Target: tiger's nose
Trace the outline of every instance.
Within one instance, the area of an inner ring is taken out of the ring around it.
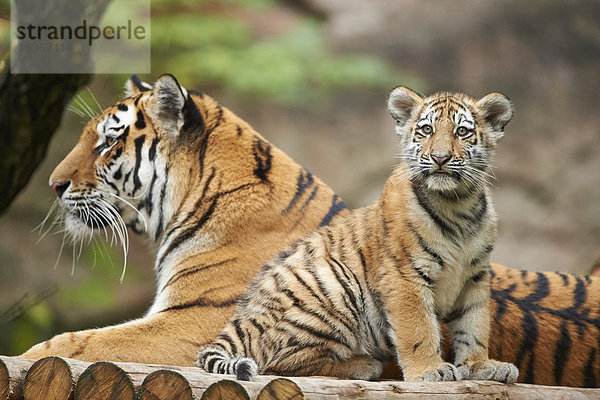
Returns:
[[[51,188],[60,199],[64,193],[70,185],[70,181],[66,181],[68,182],[51,182],[50,184]]]
[[[449,155],[439,154],[432,154],[431,157],[434,162],[439,166],[441,166],[448,162],[449,161],[451,157]]]

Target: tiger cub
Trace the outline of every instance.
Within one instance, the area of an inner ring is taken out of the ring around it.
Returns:
[[[440,93],[424,98],[403,86],[390,92],[388,109],[397,122],[396,129],[400,137],[401,161],[385,185],[380,199],[372,205],[354,211],[298,241],[265,266],[239,301],[233,318],[213,343],[202,348],[197,355],[196,364],[209,372],[236,374],[239,380],[248,380],[257,373],[285,375],[320,375],[369,380],[379,378],[383,362],[397,356],[406,381],[448,381],[462,379],[485,379],[511,383],[518,378],[518,370],[513,364],[488,359],[490,319],[489,255],[494,245],[497,224],[487,180],[494,150],[513,112],[512,104],[504,95],[492,93],[477,101],[463,94]],[[454,364],[443,361],[440,348],[440,317],[447,321],[453,337]]]

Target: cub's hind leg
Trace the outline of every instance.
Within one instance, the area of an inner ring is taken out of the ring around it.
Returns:
[[[366,355],[362,355],[358,356],[355,356],[347,360],[335,362],[333,361],[325,364],[315,375],[319,375],[336,377],[346,379],[373,380],[377,379],[381,375],[383,368],[382,362]]]
[[[457,303],[455,310],[443,318],[452,332],[455,361],[462,379],[490,380],[513,384],[518,378],[518,370],[513,364],[489,359],[488,348],[490,325],[489,294],[489,282],[484,279],[469,284],[464,290],[463,294]]]

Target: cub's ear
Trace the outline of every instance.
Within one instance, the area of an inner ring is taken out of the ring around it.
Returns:
[[[398,123],[401,126],[405,125],[409,120],[415,107],[423,102],[423,98],[410,89],[399,85],[398,87],[394,88],[390,94],[388,100],[388,109],[391,115]]]
[[[125,93],[126,97],[130,97],[142,93],[142,92],[152,90],[152,86],[149,84],[142,81],[137,75],[133,74],[125,84]]]
[[[175,77],[168,74],[159,77],[154,86],[153,91],[153,95],[156,99],[152,110],[159,124],[162,128],[173,136],[177,135],[184,122],[183,109],[187,99],[188,94],[186,90],[180,86]]]
[[[500,93],[490,93],[476,102],[476,106],[479,110],[482,117],[488,126],[496,133],[497,139],[500,139],[503,135],[504,128],[512,118],[514,109],[511,101],[504,95]]]

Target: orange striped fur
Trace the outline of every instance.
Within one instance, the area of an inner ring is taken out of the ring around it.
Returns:
[[[164,75],[152,87],[133,77],[128,84],[131,96],[109,108],[87,124],[77,145],[56,168],[50,178],[66,211],[65,224],[73,236],[88,238],[92,227],[101,234],[119,224],[119,216],[132,230],[146,234],[158,250],[154,267],[157,275],[157,293],[150,309],[144,317],[115,326],[62,334],[35,346],[22,355],[28,359],[54,355],[90,361],[106,360],[181,365],[192,365],[198,347],[213,340],[233,313],[235,302],[264,263],[282,248],[321,225],[326,225],[346,208],[340,198],[318,179],[268,142],[245,122],[206,94],[182,89],[172,76]]]
[[[152,88],[134,76],[128,84],[131,96],[104,111],[103,115],[87,125],[77,146],[58,167],[53,179],[70,181],[83,193],[87,179],[95,190],[105,193],[112,190],[109,183],[101,184],[100,179],[109,179],[102,167],[121,148],[123,162],[136,164],[136,139],[138,139],[142,167],[153,151],[165,159],[175,180],[182,183],[179,188],[172,184],[174,194],[186,187],[181,204],[182,209],[164,220],[166,225],[177,226],[192,212],[188,225],[210,219],[191,238],[210,232],[219,233],[211,248],[199,247],[173,257],[164,267],[156,269],[159,283],[168,284],[166,288],[157,290],[154,309],[144,317],[119,325],[64,334],[35,346],[21,356],[31,358],[58,355],[91,361],[110,360],[193,366],[195,352],[199,347],[212,341],[224,327],[234,311],[234,303],[263,264],[276,253],[321,225],[325,225],[348,213],[339,197],[335,196],[331,189],[261,137],[245,122],[205,94],[189,91],[188,95],[201,115],[204,126],[199,125],[190,132],[198,138],[191,149],[181,146],[152,145],[155,139],[170,141],[160,129],[162,115],[153,115],[151,102],[142,101]],[[542,384],[598,387],[600,381],[600,278],[551,273],[529,273],[492,263],[490,308],[492,319],[489,350],[491,358],[513,363],[521,370],[519,381]],[[94,149],[99,137],[96,127],[99,119],[118,112],[119,103],[134,110],[136,117],[130,128],[129,139],[116,144],[113,153],[103,157],[95,156]],[[214,197],[237,186],[260,181],[264,174],[269,184],[253,186],[255,190],[239,191],[221,195],[207,215]],[[402,376],[396,362],[387,363],[382,378],[398,378]],[[235,207],[243,209],[262,203],[257,215],[239,219]],[[135,127],[138,112],[153,123],[148,130]],[[149,236],[159,251],[169,246],[161,237]],[[147,219],[148,206],[135,202]],[[162,207],[166,200],[159,198],[151,207]],[[194,212],[195,204],[205,189],[205,197]],[[120,204],[125,214],[132,212],[124,204]],[[143,224],[138,222],[134,228],[140,230]],[[445,347],[451,342],[446,334]],[[140,177],[140,185],[149,183]],[[192,121],[189,114],[184,120]]]

